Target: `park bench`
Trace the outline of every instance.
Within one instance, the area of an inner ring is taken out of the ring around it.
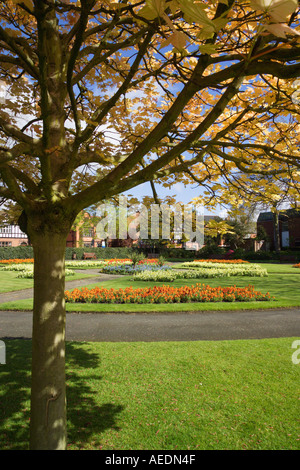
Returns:
[[[281,263],[288,262],[295,262],[297,261],[295,256],[291,255],[280,255],[280,261]]]
[[[96,254],[94,253],[84,253],[83,255],[83,259],[96,259]]]

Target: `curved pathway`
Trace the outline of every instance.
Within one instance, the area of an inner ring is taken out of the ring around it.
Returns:
[[[289,309],[278,309],[230,311],[200,311],[196,312],[132,313],[67,313],[66,332],[66,338],[70,341],[182,341],[217,340],[254,339],[286,337],[300,337],[300,308],[291,308]],[[0,311],[0,338],[31,338],[32,326],[32,312]],[[66,288],[69,289],[100,281],[116,279],[116,275],[99,274],[99,276],[66,282]],[[25,290],[0,294],[0,303],[33,297],[33,289],[25,289]],[[85,270],[80,272],[98,274],[97,270]]]
[[[103,313],[67,313],[66,328],[66,340],[71,341],[101,341],[114,342],[143,341],[186,341],[219,340],[254,339],[288,337],[300,337],[300,309],[275,309],[274,310],[246,311],[207,312],[150,314],[136,313],[132,314],[118,313],[107,314]],[[32,312],[1,311],[0,316],[0,338],[31,338],[32,326]]]
[[[77,273],[90,274],[98,274],[92,277],[74,280],[66,281],[66,286],[65,284],[66,289],[72,289],[83,286],[93,283],[106,281],[115,279],[122,276],[99,273],[99,269],[92,269],[88,270],[76,270]],[[0,293],[0,303],[3,303],[16,300],[21,300],[26,299],[33,298],[33,289],[31,288],[21,290],[8,292],[6,293]]]

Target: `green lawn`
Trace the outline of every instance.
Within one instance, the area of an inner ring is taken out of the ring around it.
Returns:
[[[33,279],[27,279],[17,278],[18,272],[16,271],[0,271],[0,293],[4,293],[11,292],[24,289],[31,288],[33,287]],[[75,273],[75,275],[66,277],[66,281],[94,277],[90,274],[79,273]]]
[[[227,286],[236,285],[240,287],[246,286],[250,284],[254,285],[255,289],[264,293],[268,292],[277,299],[276,301],[268,302],[245,302],[227,303],[229,302],[209,303],[163,304],[150,305],[148,304],[140,305],[133,304],[119,305],[95,304],[71,304],[67,303],[67,311],[74,311],[123,312],[154,311],[158,312],[165,311],[193,311],[206,310],[204,311],[224,310],[258,309],[300,306],[300,269],[294,268],[290,265],[272,264],[262,263],[269,273],[269,277],[241,277],[206,279],[195,279],[177,280],[172,283],[173,286],[190,285],[200,282],[214,286]],[[110,281],[104,281],[101,285],[107,287],[119,288],[128,286],[139,287],[153,286],[159,283],[138,281],[132,281],[130,276],[126,276]],[[29,299],[16,302],[8,302],[4,304],[0,304],[0,310],[13,310],[32,309],[32,300]],[[100,284],[89,284],[88,287],[93,287]],[[1,271],[0,273],[0,283],[1,281]]]
[[[293,338],[260,340],[141,343],[67,343],[67,356],[68,449],[96,449],[125,450],[156,449],[161,450],[182,449],[251,450],[261,449],[272,450],[300,450],[299,421],[299,390],[300,368],[291,361]],[[7,364],[1,366],[0,409],[0,446],[1,450],[27,449],[29,430],[31,340],[6,340]]]

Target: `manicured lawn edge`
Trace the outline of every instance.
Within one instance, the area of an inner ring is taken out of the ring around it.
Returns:
[[[67,313],[101,313],[105,314],[122,313],[126,314],[135,313],[173,313],[188,312],[192,313],[228,311],[234,311],[238,312],[248,310],[271,310],[285,308],[289,308],[300,307],[299,302],[282,301],[280,302],[273,301],[269,302],[227,302],[197,303],[165,304],[145,304],[141,305],[137,304],[119,304],[113,305],[86,303],[78,303],[66,304],[66,309]],[[24,300],[8,302],[0,304],[0,311],[32,311],[32,299],[24,299]]]

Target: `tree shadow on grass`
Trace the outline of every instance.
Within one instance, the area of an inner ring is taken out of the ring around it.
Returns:
[[[119,430],[116,421],[117,415],[125,408],[120,404],[102,403],[97,396],[97,391],[101,389],[101,377],[99,373],[101,359],[99,355],[91,351],[85,343],[67,342],[66,349],[67,414],[68,424],[68,441],[70,446],[74,448],[84,448],[91,439],[95,448],[101,446],[101,434],[108,429]],[[32,345],[31,340],[20,338],[16,339],[2,338],[6,346],[6,364],[0,364],[0,450],[27,450],[29,441],[30,405],[31,365],[31,357]]]

